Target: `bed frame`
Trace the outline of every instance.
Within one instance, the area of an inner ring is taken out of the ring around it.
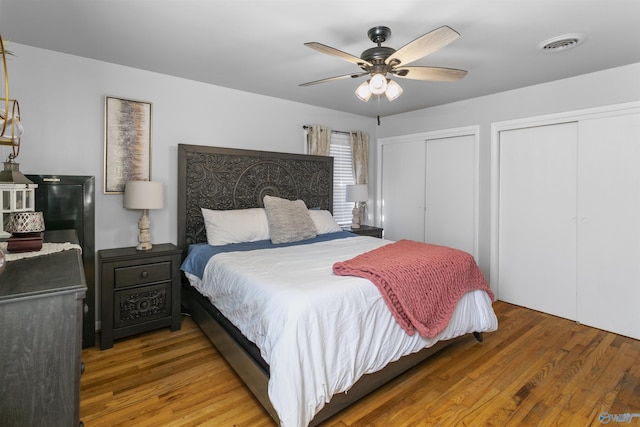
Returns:
[[[206,242],[206,232],[201,212],[202,207],[210,209],[236,209],[263,207],[262,200],[265,194],[290,199],[301,199],[309,206],[332,211],[333,179],[333,157],[328,157],[179,144],[178,149],[178,242],[185,255],[189,244]],[[182,304],[203,331],[275,421],[279,424],[278,416],[268,397],[269,368],[262,358],[256,346],[245,338],[210,302],[193,289],[183,275]],[[310,425],[315,426],[379,387],[459,339],[455,339],[438,343],[432,347],[404,357],[375,373],[363,376],[347,393],[334,395],[329,403],[315,416]],[[481,335],[476,333],[476,339],[481,340]]]

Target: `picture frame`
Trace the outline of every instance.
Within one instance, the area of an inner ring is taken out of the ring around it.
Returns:
[[[109,96],[105,96],[104,175],[104,194],[120,194],[124,192],[125,182],[133,180],[151,180],[151,135],[152,103],[143,101],[131,100]]]

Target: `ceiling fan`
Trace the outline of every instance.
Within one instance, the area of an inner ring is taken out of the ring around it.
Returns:
[[[458,69],[422,66],[406,66],[409,64],[442,48],[460,37],[459,33],[447,26],[443,26],[419,37],[397,50],[382,45],[391,35],[391,29],[385,26],[377,26],[368,30],[368,38],[378,45],[366,50],[358,57],[317,42],[309,42],[304,45],[321,52],[337,57],[359,66],[364,72],[353,73],[304,83],[299,86],[307,86],[349,78],[357,78],[368,75],[372,77],[364,82],[356,89],[355,93],[358,98],[365,102],[369,100],[372,94],[380,96],[384,93],[391,102],[402,94],[403,90],[398,83],[388,78],[387,74],[409,79],[431,81],[458,81],[466,75],[467,71]]]

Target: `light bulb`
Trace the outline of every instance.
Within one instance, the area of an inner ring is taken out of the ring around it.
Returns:
[[[374,74],[370,80],[369,85],[369,89],[373,94],[380,95],[386,91],[387,87],[387,80],[384,75],[380,74]]]
[[[355,94],[359,99],[365,102],[369,100],[371,96],[371,92],[369,88],[369,82],[365,81],[356,89]]]
[[[394,81],[390,80],[389,79],[387,86],[387,91],[386,89],[385,94],[390,102],[391,101],[392,101],[399,97],[403,92],[403,90],[399,84]]]

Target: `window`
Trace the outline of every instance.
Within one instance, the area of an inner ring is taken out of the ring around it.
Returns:
[[[352,221],[352,216],[353,202],[346,202],[346,186],[351,185],[355,183],[352,159],[352,152],[349,134],[337,133],[333,132],[331,137],[330,154],[334,159],[333,200],[333,215],[336,221],[340,225],[350,225]]]

